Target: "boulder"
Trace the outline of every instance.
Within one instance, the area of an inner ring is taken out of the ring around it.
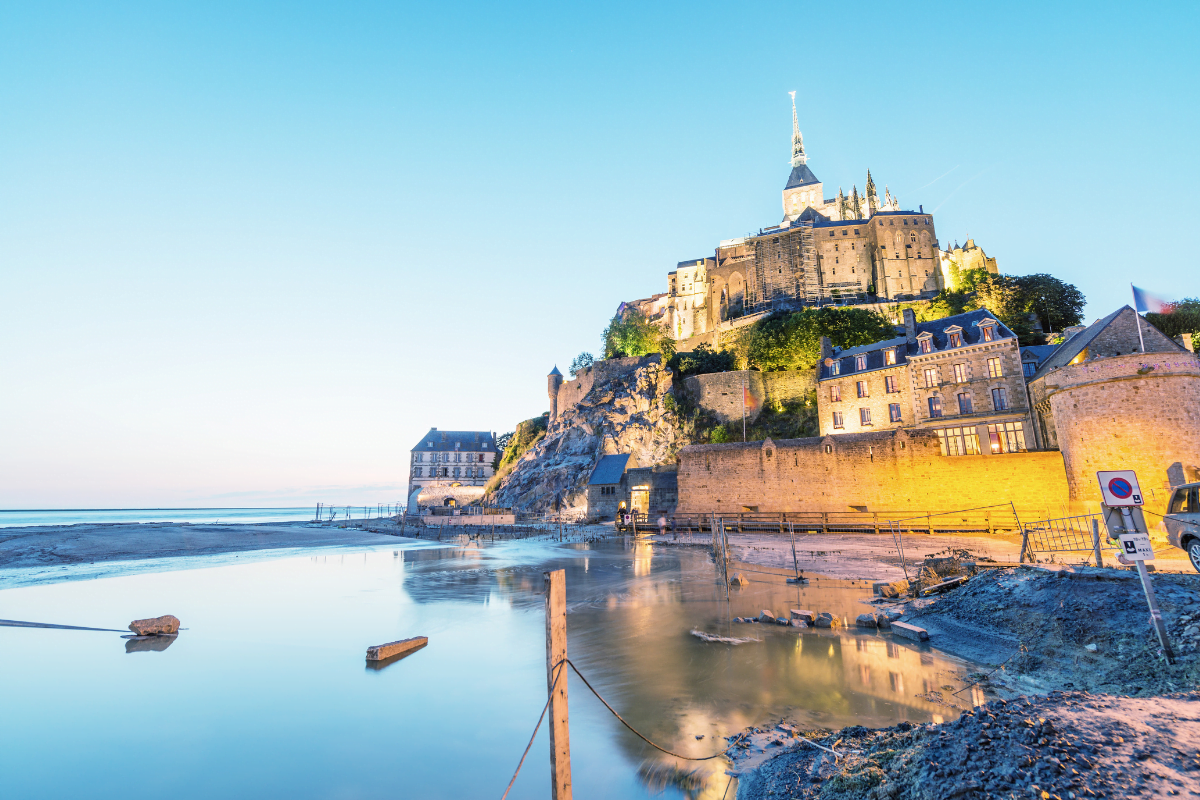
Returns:
[[[841,620],[828,612],[823,612],[815,618],[815,627],[820,628],[835,628],[841,626]]]
[[[154,635],[168,635],[177,633],[180,626],[180,620],[171,614],[158,617],[136,620],[129,624],[129,629],[139,636]]]
[[[744,577],[742,573],[737,573],[730,579],[730,586],[744,586],[748,585],[749,581]]]
[[[874,628],[878,627],[876,616],[870,613],[865,613],[857,616],[856,621],[856,626],[866,628]]]
[[[886,614],[875,614],[876,626],[882,630],[887,630],[891,628],[891,622]]]
[[[1084,646],[1085,650],[1094,653],[1098,651],[1098,644],[1090,643]]]
[[[800,620],[809,625],[813,624],[816,615],[812,611],[799,609],[791,609],[790,614],[791,618]]]
[[[892,582],[881,582],[874,584],[875,594],[885,598],[898,598],[906,594],[909,589],[909,583],[906,579]]]
[[[761,610],[758,618],[760,622],[771,623],[775,622],[776,618],[772,612],[768,610]]]
[[[915,641],[925,641],[929,639],[929,635],[926,630],[917,626],[908,623],[898,622],[892,622],[892,629],[893,633],[901,637]]]
[[[784,617],[780,617],[775,620],[778,625],[786,626],[790,624],[790,620]]]

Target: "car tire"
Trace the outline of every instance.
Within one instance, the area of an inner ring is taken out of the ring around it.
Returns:
[[[1191,538],[1186,545],[1186,551],[1193,568],[1200,572],[1200,539],[1196,538]]]

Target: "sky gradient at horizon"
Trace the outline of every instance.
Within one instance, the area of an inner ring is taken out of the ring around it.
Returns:
[[[943,246],[974,237],[1008,274],[1050,272],[1084,291],[1088,323],[1128,302],[1130,281],[1164,297],[1200,296],[1188,203],[1198,185],[1195,5],[1027,4],[978,8],[951,4],[855,6],[855,12],[781,4],[532,5],[213,4],[195,8],[125,3],[0,6],[0,355],[0,508],[119,507],[393,502],[403,498],[410,448],[429,427],[506,431],[547,409],[545,373],[599,347],[600,332],[620,302],[662,291],[676,262],[712,253],[717,242],[779,221],[790,148],[789,90],[794,90],[810,165],[830,195],[864,186],[867,169],[908,208],[931,210]]]

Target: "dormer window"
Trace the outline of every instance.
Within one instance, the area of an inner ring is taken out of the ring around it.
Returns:
[[[867,365],[867,359],[865,354],[862,354],[855,357],[855,369],[859,371],[865,370]]]
[[[885,357],[885,365],[895,365],[897,362],[896,352],[894,348],[889,348],[884,351]]]
[[[994,328],[992,325],[981,326],[982,338],[984,342],[990,342],[994,340]]]
[[[840,361],[834,359],[830,367],[830,375],[840,375]]]
[[[961,333],[957,332],[949,333],[949,347],[953,348],[960,347],[962,344]]]
[[[927,333],[921,335],[918,339],[919,352],[923,354],[931,353],[933,349],[932,344],[932,335]]]

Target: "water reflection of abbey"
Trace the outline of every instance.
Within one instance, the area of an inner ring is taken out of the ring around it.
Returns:
[[[711,735],[729,735],[783,714],[814,727],[936,721],[956,714],[980,699],[965,691],[956,698],[940,691],[943,685],[962,686],[963,664],[875,633],[808,631],[727,622],[733,616],[756,615],[761,607],[782,611],[799,606],[834,613],[852,621],[862,610],[867,589],[840,581],[817,581],[805,589],[762,583],[733,593],[727,605],[724,587],[715,581],[708,550],[631,543],[622,551],[617,544],[573,551],[550,550],[544,563],[509,564],[479,545],[453,549],[454,568],[406,570],[405,591],[416,601],[444,601],[448,594],[469,603],[503,602],[515,609],[536,614],[541,606],[542,571],[561,568],[567,571],[569,649],[573,661],[635,727],[701,755],[711,750]],[[761,640],[743,645],[705,644],[689,633],[693,629]],[[415,562],[447,560],[447,548],[405,551],[404,558]]]

